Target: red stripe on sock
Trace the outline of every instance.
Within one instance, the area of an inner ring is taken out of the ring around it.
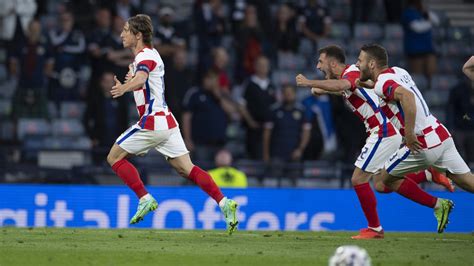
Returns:
[[[368,226],[374,228],[380,226],[380,223],[376,207],[377,204],[375,195],[372,189],[368,183],[362,183],[364,184],[354,185],[354,189],[359,199],[362,208],[366,218],[368,222]]]
[[[432,208],[434,208],[437,200],[437,198],[429,194],[423,190],[413,181],[411,179],[405,178],[398,189],[398,193],[403,196],[422,205]]]
[[[204,191],[218,203],[224,198],[224,197],[220,189],[215,183],[212,178],[208,173],[197,166],[194,166],[191,171],[188,177],[191,180],[195,183]]]
[[[116,162],[112,167],[113,171],[121,178],[126,185],[134,191],[138,198],[140,198],[148,193],[140,177],[137,169],[130,162],[125,159]]]
[[[417,184],[419,184],[427,181],[426,174],[424,170],[417,173],[413,173],[405,175],[405,177],[410,179],[414,181]]]

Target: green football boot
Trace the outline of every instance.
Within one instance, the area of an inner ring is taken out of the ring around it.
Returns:
[[[440,202],[441,206],[438,208],[434,209],[434,214],[436,218],[438,223],[437,228],[438,233],[443,233],[449,222],[449,215],[452,210],[454,207],[454,202],[450,200],[446,199],[441,199],[440,197]]]
[[[150,212],[156,210],[158,206],[158,204],[156,200],[155,200],[151,195],[149,199],[141,199],[138,206],[137,211],[130,221],[130,224],[135,224],[143,220],[144,216]]]
[[[224,205],[221,209],[223,213],[225,218],[227,231],[230,236],[235,230],[236,232],[237,228],[238,222],[236,213],[238,205],[235,201],[230,199],[226,199],[226,201]]]

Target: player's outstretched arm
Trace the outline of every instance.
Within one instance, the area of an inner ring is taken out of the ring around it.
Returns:
[[[121,96],[125,93],[129,91],[132,91],[139,88],[143,87],[148,77],[147,73],[143,71],[138,71],[132,79],[127,82],[127,83],[123,84],[118,80],[116,76],[114,76],[114,79],[116,83],[112,88],[111,93],[113,98],[116,98]]]
[[[464,73],[469,79],[474,80],[474,56],[471,56],[469,60],[463,65],[463,69],[462,69]]]
[[[307,79],[304,75],[300,74],[296,76],[296,80],[297,86],[306,87],[314,87],[322,89],[326,91],[338,92],[346,90],[351,88],[351,83],[347,80],[343,79],[339,80],[311,80]]]
[[[312,95],[316,96],[320,96],[325,94],[329,94],[338,95],[338,96],[342,95],[342,92],[327,91],[320,88],[318,88],[312,87],[311,90]]]
[[[415,127],[416,109],[416,105],[415,98],[414,94],[403,87],[398,85],[394,92],[394,100],[399,101],[404,111],[405,129],[405,143],[409,149],[413,152],[417,152],[421,150],[421,143],[417,139],[414,129]]]

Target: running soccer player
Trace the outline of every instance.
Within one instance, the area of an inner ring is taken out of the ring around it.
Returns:
[[[438,223],[438,232],[442,233],[446,227],[449,220],[449,214],[455,204],[450,200],[437,198],[423,191],[416,186],[406,186],[406,180],[405,175],[431,166],[443,171],[447,170],[447,176],[453,180],[460,187],[472,193],[474,192],[474,176],[458,152],[451,136],[447,129],[431,114],[425,101],[409,73],[404,69],[397,67],[388,67],[388,56],[385,48],[376,44],[362,46],[356,66],[360,69],[360,81],[356,84],[374,88],[374,92],[381,98],[381,109],[405,138],[405,145],[390,157],[381,173],[381,177],[385,185],[405,196],[421,204],[434,209],[434,213]]]
[[[471,56],[470,59],[467,60],[463,66],[463,71],[466,76],[471,80],[474,81],[474,56]]]
[[[142,220],[147,213],[156,209],[158,205],[155,199],[149,194],[140,178],[138,171],[126,158],[131,155],[142,155],[147,153],[149,149],[154,148],[166,157],[171,166],[182,176],[191,180],[216,201],[224,214],[228,233],[232,234],[236,229],[238,223],[236,215],[237,203],[233,200],[227,199],[216,185],[210,175],[191,162],[188,150],[186,148],[176,120],[166,104],[164,97],[164,64],[158,52],[152,46],[153,30],[150,16],[140,14],[130,18],[124,26],[121,36],[122,41],[125,48],[130,48],[134,54],[135,58],[125,82],[123,85],[115,76],[116,85],[112,87],[111,93],[114,99],[132,91],[140,118],[139,121],[119,136],[107,156],[107,160],[116,174],[134,191],[139,199],[139,203],[137,211],[131,219],[129,224],[134,224]]]
[[[384,233],[376,209],[376,199],[369,182],[370,178],[383,167],[384,163],[399,147],[402,141],[402,137],[380,109],[378,103],[378,98],[373,90],[357,87],[355,83],[359,76],[359,69],[354,65],[345,65],[345,51],[337,46],[332,45],[320,49],[317,68],[325,74],[327,80],[308,80],[301,74],[296,77],[297,85],[312,87],[313,94],[334,93],[342,95],[346,104],[364,123],[369,136],[355,164],[355,168],[351,180],[365,215],[368,222],[368,228],[362,229],[358,235],[351,238],[355,239],[384,238]],[[447,178],[431,170],[413,174],[408,177],[416,183],[424,182],[430,179],[445,186],[451,191],[452,186]],[[384,186],[380,179],[374,179],[374,186],[378,191],[386,193],[392,192]]]

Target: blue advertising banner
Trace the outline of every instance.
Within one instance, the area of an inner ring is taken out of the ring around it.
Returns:
[[[144,221],[134,226],[129,225],[129,220],[136,210],[137,200],[134,194],[125,186],[6,185],[0,185],[0,226],[39,227],[47,226],[52,227],[139,228],[184,229],[224,229],[225,225],[217,204],[197,187],[151,187],[149,190],[159,202],[158,210],[146,216]],[[239,214],[239,230],[356,230],[367,226],[356,195],[353,190],[285,189],[250,188],[248,189],[228,189],[223,192],[240,204]],[[436,232],[436,222],[432,210],[412,202],[396,194],[377,194],[379,215],[385,231],[419,231]],[[474,195],[463,192],[450,193],[444,192],[432,192],[437,196],[454,200],[456,205],[451,215],[451,220],[447,232],[474,232]]]

